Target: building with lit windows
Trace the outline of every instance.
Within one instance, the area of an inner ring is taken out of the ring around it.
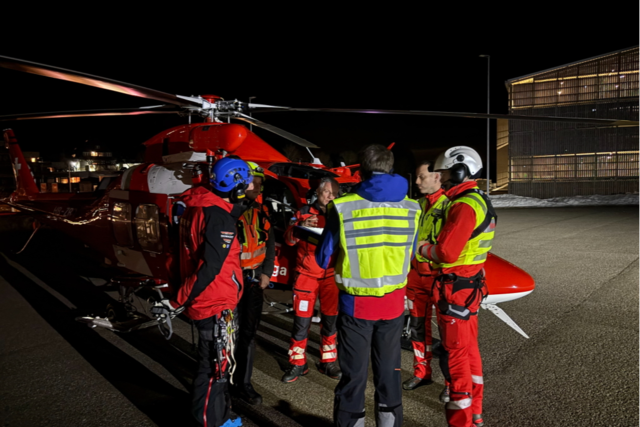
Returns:
[[[497,186],[508,184],[509,193],[524,196],[547,198],[564,196],[637,192],[639,174],[638,127],[602,127],[569,123],[508,120],[498,122]],[[639,50],[636,46],[512,79],[507,81],[509,114],[614,119],[638,121],[639,103]]]

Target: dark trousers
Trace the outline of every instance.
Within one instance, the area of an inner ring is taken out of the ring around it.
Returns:
[[[355,427],[364,426],[365,408],[365,391],[368,374],[369,356],[371,357],[375,389],[376,426],[381,427],[400,427],[403,421],[401,381],[401,352],[400,341],[404,319],[403,315],[391,320],[380,320],[376,321],[357,319],[341,312],[337,318],[339,363],[343,375],[335,390],[334,413],[334,424],[339,427]]]
[[[228,370],[226,358],[222,358],[218,365],[218,351],[216,347],[215,317],[205,319],[193,321],[199,333],[199,343],[198,347],[199,357],[199,365],[193,385],[192,402],[192,414],[201,425],[208,427],[218,427],[225,423],[230,417],[231,402],[228,389]]]
[[[245,278],[244,282],[245,288],[237,309],[238,313],[239,329],[235,352],[236,367],[233,378],[235,386],[242,387],[251,383],[252,372],[255,355],[255,338],[261,318],[263,302],[263,291],[260,287],[258,282],[255,282],[251,279]]]

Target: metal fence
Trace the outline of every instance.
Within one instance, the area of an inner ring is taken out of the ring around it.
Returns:
[[[600,128],[589,125],[566,123],[509,120],[509,193],[544,198],[563,196],[599,194],[612,194],[638,191],[639,159],[638,127]],[[508,81],[510,113],[526,115],[619,119],[638,121],[639,112],[638,103],[639,88],[638,73],[639,52],[638,47],[620,51],[517,79]]]

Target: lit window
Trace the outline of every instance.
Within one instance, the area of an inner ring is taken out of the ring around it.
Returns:
[[[79,178],[81,177],[71,177],[71,183],[79,183],[81,179]]]
[[[95,157],[99,156],[99,153],[94,151],[93,151],[90,153],[91,157]]]
[[[160,237],[159,210],[156,205],[149,204],[147,205],[139,205],[136,211],[135,224],[137,238],[143,250],[153,252],[160,253],[162,250],[162,245]]]

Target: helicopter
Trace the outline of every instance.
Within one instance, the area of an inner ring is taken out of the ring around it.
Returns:
[[[188,123],[161,131],[144,143],[146,149],[143,163],[128,169],[118,176],[106,177],[92,193],[41,193],[12,129],[5,130],[3,135],[5,146],[9,151],[16,180],[16,191],[0,202],[36,218],[38,223],[59,230],[100,254],[105,264],[121,271],[110,281],[119,289],[118,309],[113,308],[104,316],[83,316],[77,319],[94,327],[102,327],[119,332],[127,332],[154,325],[158,322],[149,312],[150,304],[175,292],[180,285],[177,212],[180,205],[180,194],[194,186],[208,182],[207,172],[215,161],[229,155],[257,163],[264,169],[265,178],[262,200],[269,210],[276,236],[276,260],[269,289],[265,293],[265,302],[269,306],[288,312],[295,267],[295,249],[283,243],[283,234],[296,210],[310,202],[317,182],[325,176],[332,176],[345,191],[360,181],[355,165],[327,168],[317,162],[297,163],[291,161],[245,126],[230,121],[236,120],[273,133],[307,149],[317,148],[316,144],[250,116],[250,112],[316,111],[322,112],[438,116],[477,118],[499,118],[575,122],[605,126],[635,125],[624,121],[600,119],[586,119],[404,110],[371,110],[285,107],[225,100],[217,95],[187,96],[175,95],[92,75],[13,58],[0,56],[0,67],[100,88],[163,103],[146,107],[103,110],[80,110],[0,116],[0,121],[153,114],[176,114],[188,118]],[[489,295],[482,305],[524,336],[529,338],[497,304],[518,299],[531,293],[536,285],[529,274],[494,254],[489,254],[485,266]],[[192,117],[201,117],[203,122],[191,123]]]

